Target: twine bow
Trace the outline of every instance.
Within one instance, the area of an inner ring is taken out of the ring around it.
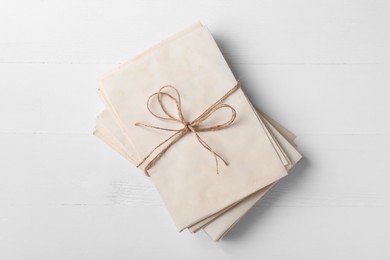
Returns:
[[[214,156],[216,164],[217,175],[219,172],[219,165],[218,160],[220,160],[227,166],[228,162],[217,153],[200,137],[199,133],[202,132],[217,131],[228,127],[236,120],[236,111],[232,106],[222,103],[225,99],[238,89],[240,88],[240,84],[238,83],[217,101],[208,108],[199,116],[195,120],[188,122],[183,115],[181,105],[181,97],[177,89],[171,85],[166,85],[160,88],[158,92],[152,94],[147,101],[147,108],[150,113],[157,118],[164,120],[174,121],[183,125],[183,127],[179,129],[174,129],[161,127],[140,123],[138,122],[134,124],[137,126],[142,126],[155,129],[174,132],[171,136],[156,146],[137,166],[138,167],[145,163],[148,158],[159,148],[165,144],[168,143],[166,147],[161,150],[144,168],[145,175],[150,176],[148,171],[165,153],[165,152],[184,136],[190,132],[194,133],[200,144]],[[225,109],[223,108],[231,109],[231,117],[224,123],[206,127],[202,127],[199,125],[208,118],[215,112],[220,109]],[[168,98],[175,102],[176,107],[178,114],[178,118],[175,117],[168,112],[162,100],[162,96]],[[157,97],[158,103],[165,116],[161,116],[154,113],[150,107],[150,102],[153,97]],[[177,98],[163,90],[172,89],[176,94]]]

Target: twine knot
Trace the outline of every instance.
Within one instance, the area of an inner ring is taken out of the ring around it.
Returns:
[[[196,131],[193,126],[192,126],[190,122],[186,122],[185,125],[186,130],[190,132],[195,132]]]

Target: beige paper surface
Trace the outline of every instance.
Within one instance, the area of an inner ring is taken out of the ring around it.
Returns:
[[[218,152],[229,161],[229,167],[221,167],[221,174],[215,175],[215,159],[199,145],[193,135],[185,135],[150,171],[152,181],[158,190],[174,221],[180,231],[250,195],[286,175],[286,171],[268,136],[242,91],[238,90],[225,101],[234,107],[238,114],[237,122],[232,126],[217,133],[202,133],[202,137],[213,147],[220,147]],[[162,127],[173,127],[168,123],[151,117],[144,106],[149,95],[165,84],[171,84],[178,88],[182,96],[182,105],[185,116],[189,121],[195,118],[237,83],[209,32],[205,27],[200,27],[163,45],[149,53],[124,65],[101,80],[101,91],[108,107],[113,113],[122,130],[142,158],[164,139],[168,137],[170,133],[151,131],[133,125],[140,121]]]

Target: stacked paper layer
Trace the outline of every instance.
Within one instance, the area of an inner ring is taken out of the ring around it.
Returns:
[[[159,192],[178,230],[189,229],[191,233],[202,229],[215,241],[221,239],[259,199],[299,161],[301,157],[294,143],[295,136],[285,128],[253,107],[241,88],[234,88],[239,85],[207,28],[200,23],[196,23],[122,65],[99,80],[99,94],[107,108],[97,117],[95,135],[150,176],[150,180]],[[193,122],[209,108],[214,106],[219,109],[214,109],[206,119],[198,124]],[[164,89],[165,93],[150,96],[166,85],[173,86]],[[183,134],[174,143],[171,138],[175,133]],[[225,127],[219,127],[230,118],[234,119]],[[150,168],[146,165],[156,157]],[[227,166],[221,161],[226,159]],[[200,129],[212,129],[207,132]],[[226,97],[219,103],[221,97]]]

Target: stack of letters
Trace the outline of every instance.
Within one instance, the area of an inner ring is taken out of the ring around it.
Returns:
[[[221,239],[276,182],[286,175],[301,157],[294,143],[295,135],[260,111],[255,109],[243,91],[240,82],[235,78],[208,29],[200,23],[196,23],[137,56],[99,79],[99,94],[107,108],[98,116],[94,134],[140,169],[157,189],[179,232],[187,228],[192,234],[202,229],[215,241]]]

